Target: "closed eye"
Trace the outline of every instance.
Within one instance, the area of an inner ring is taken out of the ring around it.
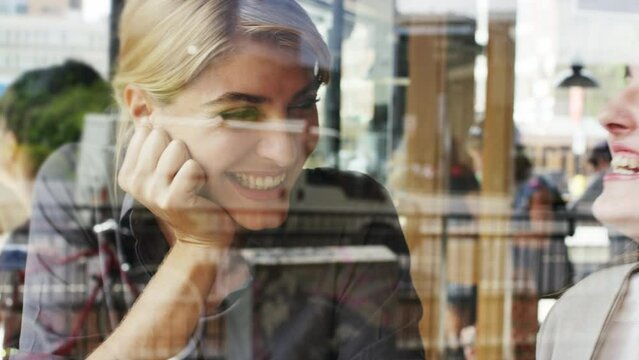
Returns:
[[[263,116],[259,109],[255,107],[245,107],[225,111],[218,113],[221,118],[225,120],[235,120],[248,121],[255,122],[261,120]]]

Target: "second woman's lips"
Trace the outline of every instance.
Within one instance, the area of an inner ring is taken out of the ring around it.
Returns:
[[[622,153],[630,155],[639,156],[639,150],[633,148],[623,144],[619,143],[611,143],[610,146],[613,153],[614,154],[620,154]]]

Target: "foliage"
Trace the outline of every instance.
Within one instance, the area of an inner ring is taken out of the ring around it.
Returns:
[[[27,72],[9,87],[0,101],[0,108],[5,129],[14,133],[20,146],[25,147],[32,159],[35,171],[50,153],[65,143],[76,142],[80,139],[84,117],[88,113],[101,113],[106,111],[112,102],[109,86],[91,67],[75,61],[68,61],[63,65]]]

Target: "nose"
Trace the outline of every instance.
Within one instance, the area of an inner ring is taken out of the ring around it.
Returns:
[[[637,128],[639,124],[639,85],[635,84],[627,88],[616,98],[609,103],[608,107],[600,117],[600,123],[609,133],[612,137],[622,137],[632,134]]]
[[[295,163],[300,155],[299,142],[294,134],[283,131],[266,131],[261,134],[260,140],[257,146],[257,151],[258,155],[265,159],[272,161],[279,167],[287,167]]]

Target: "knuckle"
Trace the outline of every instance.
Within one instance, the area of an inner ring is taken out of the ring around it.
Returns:
[[[131,172],[131,173],[128,177],[127,183],[130,184],[127,186],[134,188],[141,182],[144,177],[141,173],[137,172]]]
[[[166,204],[168,206],[171,208],[177,208],[179,203],[179,201],[182,196],[179,195],[172,191],[173,192],[169,192],[164,196],[163,200]]]
[[[138,181],[147,177],[147,171],[142,168],[139,166],[138,166],[130,172],[130,175],[132,179],[135,179],[132,181]]]
[[[143,189],[139,184],[133,183],[128,186],[127,193],[128,193],[136,199],[142,201],[146,200],[145,199]]]
[[[130,180],[128,176],[122,172],[121,171],[118,175],[117,180],[120,187],[126,190],[129,186]]]
[[[171,209],[172,207],[172,202],[170,198],[166,196],[158,200],[157,205],[160,210],[167,211]]]
[[[141,196],[145,199],[151,200],[155,198],[155,196],[153,188],[149,186],[140,186],[136,189],[138,189],[138,192],[137,193],[143,195]]]

